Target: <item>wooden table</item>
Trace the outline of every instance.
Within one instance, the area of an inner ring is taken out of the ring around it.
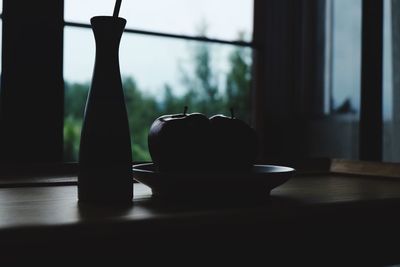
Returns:
[[[220,201],[208,200],[206,195],[200,200],[177,201],[151,198],[151,189],[141,184],[134,184],[134,200],[130,206],[100,206],[78,204],[75,177],[41,178],[34,180],[27,178],[12,180],[4,179],[0,194],[0,245],[2,261],[11,264],[26,262],[33,263],[53,263],[59,261],[72,264],[82,260],[94,263],[111,261],[114,267],[117,261],[140,261],[151,263],[160,260],[164,262],[183,263],[190,267],[194,263],[240,263],[251,267],[253,262],[269,262],[328,265],[365,265],[382,266],[400,262],[400,180],[394,175],[349,174],[339,170],[335,172],[329,171],[319,173],[301,172],[283,185],[273,190],[270,197],[249,200],[246,196],[239,196],[235,199]]]

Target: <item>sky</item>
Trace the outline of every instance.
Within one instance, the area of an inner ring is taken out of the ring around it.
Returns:
[[[353,105],[358,111],[360,107],[360,92],[361,70],[361,0],[334,0],[334,23],[333,52],[333,96],[336,108],[346,99],[351,99]],[[384,69],[383,86],[384,108],[383,113],[385,119],[390,119],[392,114],[392,87],[391,48],[390,9],[389,0],[384,0]]]
[[[333,96],[336,108],[346,99],[351,99],[353,105],[359,112],[360,102],[361,61],[361,0],[334,0],[333,53]],[[384,73],[383,87],[384,107],[383,114],[385,119],[390,119],[392,115],[392,89],[391,46],[391,34],[390,21],[391,21],[389,0],[384,0],[384,7]]]
[[[127,20],[127,28],[131,28],[191,35],[197,34],[197,25],[204,20],[210,25],[208,36],[223,39],[231,40],[236,39],[238,31],[244,30],[247,31],[252,31],[253,0],[147,0],[123,0],[119,15]],[[112,15],[115,1],[113,0],[65,0],[65,20],[88,23],[92,16],[103,15]]]
[[[120,16],[127,20],[127,28],[169,33],[197,36],[202,25],[207,25],[207,37],[225,40],[237,40],[239,32],[246,32],[250,42],[253,24],[253,0],[170,0],[166,1],[154,0],[141,1],[137,0],[124,0],[121,5]],[[119,47],[121,75],[134,77],[141,89],[150,94],[160,95],[166,83],[172,86],[177,94],[182,93],[184,89],[181,80],[182,76],[180,69],[189,68],[193,57],[193,47],[196,42],[176,39],[124,33]],[[64,76],[67,81],[78,82],[90,81],[93,69],[95,48],[93,35],[90,29],[81,29],[73,27],[66,27],[64,41]],[[89,23],[92,16],[103,15],[112,15],[115,1],[105,0],[65,0],[65,20],[74,22]],[[220,82],[223,83],[223,74],[228,71],[228,55],[234,47],[230,45],[216,44],[210,44],[215,71],[221,72]]]
[[[392,20],[390,5],[388,0],[384,0],[384,33],[383,66],[383,93],[384,109],[383,111],[385,119],[391,119],[393,110],[392,111],[393,104],[392,100],[393,92],[393,79],[392,56],[392,51],[391,18]]]
[[[334,0],[333,21],[333,46],[332,79],[334,106],[335,109],[347,99],[351,99],[353,107],[359,110],[360,96],[361,62],[361,0]]]

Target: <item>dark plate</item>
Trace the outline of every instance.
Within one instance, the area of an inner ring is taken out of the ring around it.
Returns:
[[[288,181],[295,172],[293,168],[281,166],[269,165],[254,165],[251,171],[247,172],[206,172],[195,172],[165,173],[156,171],[155,165],[152,163],[133,165],[133,178],[139,182],[144,184],[150,187],[154,196],[173,197],[203,197],[254,196],[263,196],[268,195],[272,189]]]

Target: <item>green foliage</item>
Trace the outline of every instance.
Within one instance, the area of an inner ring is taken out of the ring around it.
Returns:
[[[64,119],[64,160],[73,162],[78,160],[79,146],[80,135],[82,122],[82,119],[73,117],[74,116],[69,116]]]
[[[251,76],[250,67],[251,51],[246,48],[235,47],[229,56],[230,69],[226,75],[226,84],[224,88],[218,83],[218,73],[211,64],[212,53],[211,46],[206,43],[197,43],[193,48],[193,68],[183,69],[182,74],[183,85],[187,88],[186,93],[182,96],[178,97],[174,95],[171,85],[165,84],[163,98],[159,103],[154,96],[146,94],[139,88],[133,77],[127,77],[123,79],[125,99],[131,135],[133,159],[137,161],[151,161],[148,151],[147,140],[148,132],[153,121],[158,117],[164,114],[182,113],[184,106],[189,106],[189,112],[200,112],[209,116],[219,113],[229,114],[230,107],[234,108],[236,117],[250,121],[250,84]],[[65,110],[64,133],[64,161],[78,161],[79,143],[85,105],[89,87],[89,83],[75,84],[65,83]]]
[[[248,62],[251,57],[251,51],[243,48],[236,48],[231,54],[229,59],[230,61],[231,69],[227,76],[226,83],[226,87],[227,105],[234,108],[236,116],[248,122],[250,122],[251,99],[250,95],[251,81],[251,66],[250,62]]]
[[[80,135],[85,104],[86,102],[89,85],[89,83],[78,84],[76,83],[72,84],[68,83],[65,83],[65,89],[64,120],[64,161],[78,161],[79,145]]]
[[[89,87],[89,83],[85,83],[79,84],[77,83],[71,84],[67,82],[65,84],[65,108],[64,106],[65,117],[70,117],[72,121],[73,118],[82,118],[87,97]]]
[[[130,77],[124,79],[123,84],[124,89],[126,106],[127,110],[131,136],[133,159],[137,161],[150,161],[150,156],[148,152],[147,140],[148,132],[152,123],[155,119],[157,117],[161,115],[162,111],[154,97],[150,95],[145,95],[138,87],[135,81]]]
[[[181,71],[183,78],[183,85],[187,88],[187,92],[184,97],[188,103],[186,104],[191,108],[189,110],[203,113],[209,116],[218,113],[225,109],[225,105],[224,100],[220,93],[218,81],[218,77],[219,73],[213,69],[211,62],[211,55],[212,49],[210,45],[206,43],[196,43],[193,47],[194,52],[193,57],[194,67],[191,74],[187,69],[182,69]]]

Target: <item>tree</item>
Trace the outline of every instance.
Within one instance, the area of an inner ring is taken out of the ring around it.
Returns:
[[[128,77],[123,80],[123,84],[125,96],[126,107],[128,115],[129,126],[131,133],[132,153],[134,161],[147,161],[151,160],[148,150],[147,138],[150,127],[153,121],[163,112],[159,107],[159,105],[156,100],[152,95],[145,95],[139,88],[133,77]]]
[[[248,48],[236,47],[232,52],[229,57],[230,66],[230,70],[227,75],[226,83],[226,87],[227,105],[234,108],[236,116],[250,123],[251,111],[251,89],[250,91],[251,85],[251,52]]]
[[[192,44],[190,48],[193,56],[192,61],[192,66],[181,69],[183,85],[187,88],[187,92],[184,97],[189,104],[190,110],[203,113],[210,116],[221,111],[224,107],[224,101],[220,91],[218,78],[220,74],[212,65],[212,56],[213,50],[210,44],[205,42],[197,42]],[[199,35],[206,36],[206,26],[203,22],[199,29]]]
[[[75,83],[71,84],[67,82],[65,84],[65,104],[64,111],[66,117],[71,117],[83,119],[84,109],[90,84],[88,82],[82,83]]]
[[[250,114],[251,52],[248,48],[235,47],[229,57],[229,70],[226,76],[225,87],[220,83],[218,78],[222,75],[212,64],[213,49],[210,44],[203,42],[197,42],[190,47],[192,54],[191,65],[181,68],[183,84],[186,88],[186,93],[178,98],[174,93],[173,87],[165,83],[163,100],[159,103],[154,96],[143,92],[133,77],[122,78],[129,125],[131,133],[133,161],[151,161],[148,149],[147,136],[152,123],[157,118],[162,115],[182,112],[185,105],[189,107],[189,112],[200,112],[209,116],[219,113],[229,114],[229,108],[233,107],[238,118],[249,121]],[[64,133],[64,156],[66,161],[78,161],[80,135],[83,119],[84,109],[90,84],[86,83],[65,83],[65,110]]]
[[[84,109],[87,97],[89,87],[89,83],[85,83],[79,84],[77,83],[71,84],[67,82],[65,83],[64,120],[64,161],[77,161],[78,159],[80,136],[83,119]]]
[[[144,95],[139,89],[133,78],[130,77],[123,80],[123,84],[129,125],[131,133],[132,151],[134,160],[139,161],[145,161],[150,160],[150,156],[148,152],[147,143],[147,134],[151,124],[162,111],[158,108],[158,104],[153,96]],[[64,136],[64,161],[78,161],[80,137],[86,100],[88,95],[89,83],[75,84],[65,83],[65,101]]]

